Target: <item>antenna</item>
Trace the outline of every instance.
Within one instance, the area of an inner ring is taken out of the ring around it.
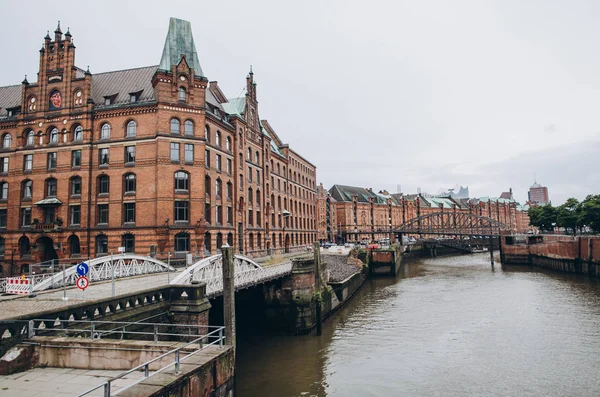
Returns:
[[[536,177],[536,173],[534,171],[534,183],[537,183]]]

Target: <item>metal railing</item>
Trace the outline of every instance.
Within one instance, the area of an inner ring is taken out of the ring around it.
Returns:
[[[224,327],[216,327],[216,329],[189,342],[175,349],[169,351],[129,370],[77,395],[77,397],[81,397],[89,394],[99,389],[103,389],[104,397],[109,397],[120,393],[140,383],[148,378],[163,372],[173,367],[176,373],[180,372],[181,368],[181,363],[185,360],[210,346],[218,345],[222,349],[225,341],[224,331]],[[112,383],[136,371],[143,371],[144,375],[143,377],[120,389],[118,392],[113,394],[111,390]],[[150,372],[150,365],[171,355],[174,355],[174,361],[151,373]],[[190,347],[194,347],[193,351],[189,352]],[[205,339],[208,343],[204,343]]]

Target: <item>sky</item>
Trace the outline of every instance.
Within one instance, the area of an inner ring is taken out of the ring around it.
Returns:
[[[52,33],[60,19],[63,32],[70,28],[76,48],[76,64],[95,73],[159,64],[170,16],[190,20],[202,69],[210,81],[216,80],[229,98],[242,94],[250,64],[258,86],[259,116],[269,122],[283,140],[317,167],[317,179],[327,187],[342,184],[395,192],[414,193],[419,189],[430,193],[459,184],[470,188],[471,197],[497,196],[511,188],[517,201],[526,202],[528,188],[535,180],[548,188],[552,204],[559,205],[571,196],[581,200],[588,194],[600,194],[600,23],[600,1],[565,0],[463,0],[359,1],[349,0],[295,1],[127,1],[81,2],[62,7],[47,1],[28,1],[26,11],[21,2],[0,0],[5,37],[0,65],[0,86],[19,84],[26,73],[32,83],[38,71],[39,51],[47,30]]]

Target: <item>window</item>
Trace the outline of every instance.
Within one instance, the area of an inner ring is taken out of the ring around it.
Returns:
[[[220,131],[216,131],[215,139],[216,141],[216,145],[219,147],[221,147],[221,133]]]
[[[258,150],[255,154],[255,163],[258,164],[259,164],[259,159],[260,159]]]
[[[77,235],[72,235],[68,238],[68,242],[70,249],[70,253],[72,257],[75,256],[80,255],[80,241]]]
[[[102,175],[98,177],[98,193],[101,194],[108,194],[109,192],[110,181],[109,176],[105,175]]]
[[[186,91],[184,87],[180,87],[178,91],[178,100],[183,101],[187,100],[186,99]]]
[[[96,236],[96,254],[107,254],[108,252],[108,237],[105,235],[101,234],[101,235]]]
[[[194,134],[194,125],[193,121],[189,120],[186,120],[184,124],[184,134],[188,136],[193,136]]]
[[[221,179],[217,179],[216,182],[215,186],[216,188],[216,195],[217,199],[220,199],[222,196],[222,183]]]
[[[130,96],[130,103],[135,103],[137,100],[137,94],[133,93],[129,94]]]
[[[134,253],[135,251],[135,237],[132,233],[127,233],[122,236],[122,245],[125,249],[126,254],[127,253]]]
[[[243,176],[241,173],[239,176],[239,188],[242,188],[243,186]]]
[[[135,137],[136,135],[137,126],[135,121],[132,120],[128,122],[126,129],[126,137]]]
[[[247,160],[250,161],[251,161],[251,155],[252,153],[251,148],[248,148],[247,153]]]
[[[6,228],[7,224],[7,209],[0,209],[0,228]],[[3,240],[2,242],[4,242]]]
[[[129,173],[124,176],[124,190],[125,194],[131,193],[135,193],[136,189],[136,176],[135,174]]]
[[[253,212],[250,208],[248,211],[248,224],[249,226],[253,226],[254,223],[253,218]]]
[[[110,105],[112,104],[112,100],[111,97],[104,97],[105,101],[104,99],[104,105]]]
[[[9,159],[8,157],[4,157],[0,159],[0,173],[8,173],[9,169]]]
[[[31,200],[32,196],[32,182],[31,180],[27,180],[22,182],[23,189],[22,190],[22,196],[23,200]]]
[[[242,169],[243,169],[243,156],[241,152],[238,157],[239,168]]]
[[[190,238],[189,234],[184,232],[179,232],[181,233],[176,234],[174,239],[175,247],[174,247],[176,252],[178,252],[189,251],[190,245]]]
[[[224,224],[223,223],[223,217],[222,210],[222,206],[218,205],[216,207],[216,223],[220,225]]]
[[[71,180],[71,195],[74,196],[81,195],[81,191],[82,187],[81,178],[79,177],[73,177]]]
[[[81,167],[81,150],[73,150],[72,153],[72,168]]]
[[[211,193],[211,179],[207,174],[205,177],[205,195],[208,197],[210,197]]]
[[[256,193],[256,203],[259,207],[260,206],[261,200],[260,190],[257,190]]]
[[[227,161],[226,170],[227,174],[230,175],[232,174],[232,160],[228,158],[226,161]]]
[[[135,164],[136,147],[134,146],[126,146],[125,149],[125,161],[126,165],[130,165]]]
[[[205,219],[206,223],[210,224],[211,222],[211,206],[209,203],[205,203]]]
[[[193,164],[194,158],[194,145],[192,144],[185,144],[184,147],[184,161],[187,163]]]
[[[227,151],[231,151],[231,138],[228,136],[226,139],[226,149]]]
[[[47,154],[47,166],[48,170],[55,170],[56,168],[57,158],[57,154],[56,152],[52,152]]]
[[[220,154],[216,154],[216,170],[219,172],[223,171],[222,170],[222,165],[221,156]]]
[[[58,142],[58,130],[57,128],[53,128],[50,132],[50,136],[49,141],[50,144],[57,144]]]
[[[206,150],[205,151],[205,167],[208,169],[210,169],[210,162],[211,164],[210,157],[210,151]]]
[[[31,208],[22,208],[21,210],[21,214],[22,226],[29,226],[31,223]]]
[[[81,126],[77,126],[74,131],[73,141],[82,141],[83,139],[83,129]]]
[[[179,162],[179,155],[180,147],[179,143],[172,142],[171,144],[170,142],[170,158],[171,162]]]
[[[260,184],[260,170],[256,170],[256,183],[259,184]]]
[[[206,125],[205,128],[205,138],[206,142],[210,142],[210,129],[208,125]]]
[[[32,168],[33,159],[33,155],[32,154],[28,154],[24,156],[24,171],[28,171],[31,172]]]
[[[6,133],[7,134],[4,134],[2,142],[2,148],[6,149],[10,148],[12,139],[10,134]]]
[[[47,197],[55,197],[57,192],[57,183],[56,179],[52,178],[51,178],[46,181],[47,190],[46,188]]]
[[[173,134],[179,134],[180,130],[180,122],[178,119],[174,118],[172,118],[170,122],[170,132]]]
[[[9,185],[7,182],[0,182],[0,199],[2,200],[6,200],[8,199]]]
[[[70,206],[70,225],[80,225],[81,212],[81,208],[80,205],[73,205],[75,206]]]
[[[135,203],[125,203],[123,204],[124,208],[123,210],[124,216],[124,223],[135,223]]]
[[[227,207],[227,215],[226,221],[227,219],[227,224],[231,225],[233,222],[233,208],[231,207]]]
[[[189,202],[187,201],[175,201],[174,214],[175,223],[176,222],[189,222]]]
[[[178,191],[188,191],[189,187],[189,177],[187,173],[182,171],[179,171],[175,173],[175,190]]]
[[[35,143],[35,133],[31,130],[27,132],[26,137],[26,146],[33,146]]]
[[[108,166],[109,162],[109,148],[101,148],[103,149],[99,149],[99,165],[102,166]]]
[[[100,204],[96,207],[98,207],[98,224],[108,224],[109,216],[109,209],[108,204]]]
[[[226,197],[228,201],[230,201],[232,200],[233,190],[233,186],[231,182],[228,182],[227,184],[226,193]]]
[[[101,130],[101,135],[100,139],[102,140],[106,140],[110,139],[110,135],[111,129],[110,125],[107,123],[106,123],[102,125]]]
[[[251,182],[252,182],[252,169],[250,168],[248,168],[248,181]]]

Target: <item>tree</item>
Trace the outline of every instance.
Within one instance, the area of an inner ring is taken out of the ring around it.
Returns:
[[[550,204],[547,204],[543,206],[533,206],[528,210],[528,214],[530,219],[530,224],[539,228],[547,231],[553,229],[553,225],[557,223],[557,209]]]
[[[580,219],[580,224],[590,227],[594,233],[600,233],[600,195],[589,195],[581,202]]]
[[[580,204],[578,200],[574,198],[569,198],[566,202],[557,208],[557,212],[556,221],[557,225],[566,229],[572,230],[573,234],[576,234],[577,227],[581,226],[581,217],[580,219],[581,208]]]

